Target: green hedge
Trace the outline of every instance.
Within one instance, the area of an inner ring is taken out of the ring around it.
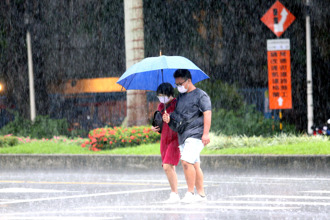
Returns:
[[[237,110],[224,110],[226,109],[213,110],[212,115],[212,123],[211,130],[217,134],[234,135],[259,136],[269,136],[280,133],[279,122],[274,123],[274,120],[264,118],[263,114],[255,109],[253,105],[248,106],[244,106]],[[292,125],[283,122],[283,132],[295,134],[295,127]],[[274,131],[273,128],[273,123],[274,125]]]
[[[17,136],[35,138],[50,138],[54,136],[70,136],[70,132],[68,130],[69,126],[67,121],[64,119],[52,119],[48,116],[42,116],[40,115],[36,117],[34,123],[22,117],[16,112],[14,112],[15,117],[14,121],[10,122],[0,130],[0,135],[4,135],[11,134]]]

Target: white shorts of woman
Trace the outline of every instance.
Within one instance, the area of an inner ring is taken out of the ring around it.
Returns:
[[[204,146],[204,145],[200,139],[192,138],[187,138],[184,143],[185,144],[179,145],[179,147],[181,156],[181,160],[185,161],[191,164],[200,163],[200,153],[202,150]]]

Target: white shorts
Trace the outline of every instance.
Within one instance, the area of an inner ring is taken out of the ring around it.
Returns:
[[[180,152],[181,154],[181,160],[185,161],[191,164],[200,163],[200,153],[204,147],[204,145],[200,139],[192,138],[187,138],[184,143],[185,144],[179,145]]]

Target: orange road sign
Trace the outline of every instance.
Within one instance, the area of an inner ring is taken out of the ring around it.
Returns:
[[[269,98],[269,109],[291,109],[292,107],[291,79],[291,74],[290,51],[290,39],[276,39],[274,40],[267,40],[267,48],[268,70],[268,76]]]
[[[277,0],[271,7],[263,16],[261,20],[267,27],[273,31],[276,36],[280,37],[284,32],[292,23],[295,19],[295,16],[287,9]]]

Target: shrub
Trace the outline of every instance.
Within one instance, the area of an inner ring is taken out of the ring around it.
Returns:
[[[65,136],[54,136],[51,138],[46,138],[38,139],[27,137],[17,137],[18,141],[23,144],[25,143],[42,142],[48,142],[61,143],[65,143],[69,145],[76,145],[80,146],[83,143],[85,143],[87,139],[86,138],[84,139],[80,137],[76,138],[69,138]]]
[[[210,135],[211,143],[205,147],[211,150],[216,150],[228,148],[247,148],[261,146],[266,147],[271,146],[282,145],[302,143],[307,142],[311,143],[315,142],[329,142],[330,138],[326,136],[318,136],[298,135],[286,134],[284,133],[275,135],[271,137],[254,136],[248,137],[243,135],[239,136],[236,135],[232,136],[228,136],[221,134],[216,135],[216,134],[211,132]]]
[[[31,127],[31,123],[30,121],[25,119],[22,117],[16,112],[12,112],[13,115],[14,113],[15,118],[14,120],[10,122],[2,128],[1,127],[0,134],[3,135],[12,134],[18,136],[29,136],[28,132],[30,131]]]
[[[109,128],[108,127],[95,129],[89,132],[89,140],[81,145],[83,147],[89,147],[90,150],[96,151],[104,149],[111,149],[121,147],[136,146],[136,145],[152,143],[158,142],[160,140],[160,136],[157,132],[152,132],[150,126],[142,126],[138,127],[134,127],[124,128],[119,127]]]
[[[69,128],[67,121],[64,119],[52,119],[51,120],[49,116],[37,116],[34,122],[31,126],[31,129],[30,136],[36,138],[50,138],[54,136],[58,136],[62,135],[69,136],[68,128]]]
[[[119,127],[110,128],[112,127],[98,128],[90,131],[88,137],[90,138],[80,146],[85,147],[89,147],[90,150],[97,151],[107,149],[111,149],[121,147],[125,147],[134,146],[142,144],[154,143],[160,141],[160,134],[152,131],[151,130],[150,126],[142,126],[136,127],[123,128]]]
[[[274,130],[272,130],[272,126],[274,122],[272,119],[266,119],[261,112],[259,112],[251,105],[245,105],[237,110],[227,110],[223,109],[213,110],[212,115],[212,123],[211,130],[216,133],[221,133],[227,135],[235,135],[258,136],[262,135],[267,136],[273,135],[280,132],[278,123],[275,127],[274,125]],[[295,127],[286,123],[283,123],[283,132],[288,133],[295,133]]]
[[[199,83],[198,87],[205,91],[210,97],[212,104],[213,108],[217,109],[222,108],[228,110],[232,110],[241,108],[244,104],[244,100],[242,95],[240,94],[239,93],[235,85],[231,85],[227,83],[224,83],[220,80],[216,80],[214,81],[210,80],[206,80]]]
[[[48,116],[42,116],[38,115],[33,123],[29,120],[23,118],[16,112],[14,112],[15,117],[14,121],[10,122],[0,130],[0,134],[12,134],[16,136],[21,136],[25,137],[28,136],[32,138],[50,138],[54,136],[61,136],[59,135],[69,136],[70,134],[68,130],[68,122],[64,119],[52,119]]]
[[[69,135],[67,136],[74,137],[85,137],[83,138],[87,137],[89,132],[87,131],[89,130],[77,129],[68,129],[69,131]]]
[[[0,147],[6,147],[10,146],[9,147],[17,145],[19,142],[18,138],[14,136],[8,135],[4,135],[6,136],[0,136]]]

